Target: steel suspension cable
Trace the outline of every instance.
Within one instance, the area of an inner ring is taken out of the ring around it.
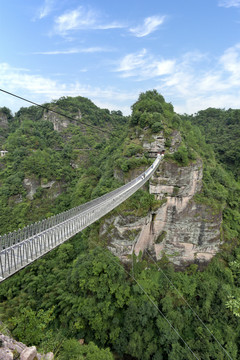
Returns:
[[[114,260],[112,256],[110,257],[107,251],[106,254],[118,267],[123,268],[123,269],[128,275],[128,276],[132,278],[148,299],[156,309],[159,313],[164,319],[172,329],[182,341],[192,355],[193,355],[195,359],[200,360],[191,348],[179,333],[178,331],[172,324],[159,308],[157,305],[151,298],[143,287],[131,273],[125,269],[123,265]]]
[[[157,305],[151,298],[147,293],[145,289],[142,286],[136,279],[134,275],[134,266],[133,261],[134,256],[132,252],[132,274],[124,268],[124,266],[114,260],[112,256],[110,258],[109,253],[110,252],[106,252],[106,254],[109,258],[112,261],[121,268],[127,273],[129,277],[131,277],[142,291],[147,297],[148,299],[153,305],[164,319],[172,329],[182,341],[190,352],[194,357],[195,359],[200,360],[196,355],[191,348],[186,342],[183,338],[171,323],[168,319],[159,308]],[[116,211],[118,215],[120,215],[117,210],[117,208],[114,210]],[[107,230],[110,234],[110,230],[108,228]]]
[[[32,101],[15,94],[7,91],[3,89],[0,88],[0,91],[7,94],[22,100],[37,106],[49,111],[53,113],[55,113],[71,120],[76,121],[74,118],[59,111],[53,110],[47,107],[48,106],[41,105]],[[82,124],[86,126],[90,127],[94,129],[96,129],[102,132],[106,132],[110,133],[111,132],[106,129],[104,129],[104,130],[98,127],[87,123],[83,121],[78,121]]]
[[[147,255],[152,259],[152,260],[157,267],[159,271],[161,271],[165,277],[167,279],[187,305],[201,323],[203,325],[218,344],[228,357],[229,359],[233,360],[229,353],[226,350],[221,344],[211,331],[205,324],[199,316],[187,301],[179,291],[174,284],[165,273],[158,265],[146,248],[146,250]],[[134,273],[134,263],[133,265],[134,258],[133,251],[132,253],[132,276],[130,272],[129,272],[122,266],[125,271],[137,284],[146,295],[153,304],[168,323],[178,335],[184,343],[186,345],[196,358],[197,358],[186,342],[181,337],[177,330],[175,329],[174,328],[170,322],[157,306],[145,291],[135,278]],[[120,215],[116,209],[115,210],[119,216],[121,216]],[[113,260],[119,266],[121,266],[121,265],[116,262]]]

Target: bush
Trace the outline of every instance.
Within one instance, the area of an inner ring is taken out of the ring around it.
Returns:
[[[126,147],[124,154],[125,155],[129,157],[136,155],[137,153],[141,153],[143,149],[142,150],[142,146],[132,143]]]
[[[173,156],[176,161],[182,165],[185,166],[188,164],[188,152],[187,148],[183,145],[181,145],[178,150],[178,151],[175,152]]]
[[[90,360],[112,360],[114,359],[109,349],[101,349],[96,345],[92,342],[91,342],[87,345],[81,345],[78,341],[74,339],[69,339],[71,340],[66,340],[63,344],[63,349],[60,354],[60,360],[85,360],[83,359]]]
[[[152,126],[152,131],[153,133],[157,133],[161,131],[163,128],[162,123],[158,122],[155,122]]]
[[[28,345],[34,344],[38,345],[44,337],[48,336],[47,331],[47,326],[54,318],[53,312],[55,307],[50,308],[49,310],[45,311],[41,309],[37,312],[28,307],[20,310],[18,316],[12,318],[10,321],[13,327],[13,331],[12,332],[15,337],[19,340],[24,342]]]

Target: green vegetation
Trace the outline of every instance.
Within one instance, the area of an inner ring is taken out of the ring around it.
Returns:
[[[161,243],[164,239],[166,236],[167,232],[165,231],[163,231],[158,237],[155,242],[157,244]]]
[[[78,341],[74,339],[69,339],[71,340],[66,340],[63,344],[63,349],[59,358],[61,360],[69,360],[69,356],[71,356],[71,360],[85,360],[83,359],[90,360],[114,360],[114,358],[109,349],[99,349],[98,346],[91,342],[87,345],[81,345]]]
[[[39,345],[43,339],[48,339],[50,335],[50,331],[47,331],[47,326],[53,319],[52,312],[53,314],[54,307],[46,311],[40,309],[37,313],[30,308],[31,307],[27,307],[20,310],[20,314],[16,316],[11,318],[11,324],[12,332],[13,336],[17,338],[21,341],[23,341],[28,345],[34,344]]]
[[[197,125],[203,132],[207,143],[211,144],[212,148],[213,148],[217,158],[224,166],[227,169],[232,171],[236,178],[236,179],[240,179],[240,110],[235,110],[231,109],[227,110],[210,108],[203,111],[199,111],[195,116],[189,117],[191,122]]]
[[[173,115],[173,108],[171,104],[167,104],[164,99],[162,95],[158,94],[156,90],[151,91],[147,91],[146,93],[141,93],[138,100],[132,107],[132,116],[130,122],[131,126],[135,126],[139,125],[141,128],[150,127],[153,133],[156,133],[163,129],[163,125],[166,121],[170,121]]]
[[[93,199],[121,185],[143,171],[151,162],[139,139],[149,142],[154,140],[153,136],[161,132],[166,140],[166,151],[165,160],[182,167],[195,163],[203,166],[203,183],[201,192],[195,196],[195,201],[210,206],[213,212],[223,216],[222,231],[224,241],[221,251],[201,273],[195,264],[178,273],[165,255],[158,264],[178,290],[178,293],[164,275],[146,254],[142,261],[134,257],[132,266],[125,266],[105,248],[107,240],[99,237],[100,221],[90,227],[47,255],[0,284],[0,319],[17,339],[29,345],[37,345],[42,352],[54,351],[57,360],[98,359],[186,360],[194,358],[185,345],[161,315],[163,313],[191,348],[199,359],[225,360],[226,356],[219,345],[182,299],[181,293],[187,301],[234,360],[240,358],[240,245],[240,186],[237,169],[240,146],[237,141],[238,121],[238,110],[207,110],[194,116],[179,116],[156,90],[140,94],[138,101],[132,106],[132,117],[124,117],[121,112],[98,108],[90,100],[80,97],[59,99],[48,105],[49,109],[62,111],[74,120],[61,118],[36,107],[22,108],[14,117],[7,108],[0,109],[0,118],[5,114],[9,125],[0,134],[2,147],[9,152],[0,161],[0,230],[2,234]],[[141,189],[111,213],[143,217],[163,204],[166,200],[157,201],[145,189]],[[182,136],[175,152],[170,154],[173,135],[176,131]],[[59,131],[54,130],[56,119],[67,122]],[[167,233],[163,231],[156,242],[162,242]],[[215,136],[214,127],[219,124],[219,136]],[[84,345],[79,344],[79,339],[84,339]],[[97,126],[93,129],[85,124]],[[174,196],[179,192],[176,186]],[[30,197],[30,188],[34,191]]]
[[[38,314],[37,330],[49,321],[49,308],[52,312],[49,330],[51,334],[56,333],[56,340],[49,341],[52,335],[42,340],[41,347],[44,351],[56,349],[59,359],[65,359],[68,353],[69,359],[74,359],[88,349],[78,350],[79,346],[76,341],[67,339],[83,339],[90,344],[93,340],[100,350],[108,347],[123,357],[128,354],[138,359],[156,359],[161,358],[192,359],[192,356],[143,292],[127,274],[113,255],[100,248],[87,250],[87,234],[77,237],[5,282],[1,286],[0,290],[2,305],[5,309],[3,319],[9,322],[10,329],[14,332],[13,325],[17,315],[18,323],[24,312],[18,315],[18,309],[23,309],[27,304],[32,306],[27,316],[30,321],[23,323],[25,333],[20,333],[20,339],[30,339],[33,335],[32,328]],[[204,272],[197,272],[193,265],[184,272],[175,272],[172,266],[164,260],[159,264],[181,293],[230,354],[233,359],[238,359],[238,339],[240,328],[235,305],[230,303],[229,295],[239,302],[240,297],[238,269],[232,265],[240,256],[239,249],[230,254],[216,257]],[[199,358],[225,359],[222,350],[190,310],[156,266],[144,261],[134,265],[134,276],[154,302],[188,343]],[[63,336],[58,340],[59,330]]]
[[[52,119],[52,113],[43,114],[43,109],[32,106],[28,108],[21,108],[15,117],[11,117],[10,111],[5,108],[0,109],[0,116],[7,116],[9,120],[8,134],[2,146],[9,151],[0,161],[0,233],[3,234],[33,222],[80,204],[109,191],[120,184],[114,180],[110,163],[106,172],[104,161],[120,142],[125,134],[127,120],[121,113],[116,111],[111,113],[107,110],[98,109],[90,100],[80,97],[75,98],[63,98],[47,106],[70,115],[77,121],[66,119],[70,124],[60,132],[55,131],[53,121],[57,115]],[[36,188],[33,196],[27,194],[31,188]],[[82,122],[98,127],[96,128],[87,128]],[[53,188],[49,191],[47,184],[54,182]],[[106,131],[100,131],[103,125]]]

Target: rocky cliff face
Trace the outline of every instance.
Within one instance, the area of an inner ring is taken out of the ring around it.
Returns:
[[[44,110],[43,117],[44,120],[47,120],[53,123],[54,129],[55,130],[59,132],[60,132],[66,128],[67,128],[70,123],[75,125],[77,124],[77,120],[82,118],[82,114],[80,110],[81,109],[78,109],[78,113],[79,114],[75,115],[75,121],[71,116],[71,119],[62,115],[55,113],[50,110],[46,111],[47,110]]]
[[[50,111],[48,111],[44,110],[43,119],[46,120],[47,120],[53,123],[54,129],[55,130],[59,132],[61,132],[63,129],[67,128],[70,123],[70,120],[67,118],[63,116],[57,114]]]
[[[194,202],[194,195],[201,190],[203,172],[202,161],[199,159],[185,167],[180,166],[171,160],[164,160],[157,171],[154,176],[150,181],[149,192],[154,195],[156,199],[161,200],[163,204],[156,210],[143,218],[118,216],[110,218],[106,221],[101,231],[101,235],[107,237],[110,243],[108,248],[124,261],[128,260],[133,251],[137,255],[147,249],[159,260],[165,253],[174,264],[181,267],[187,264],[194,263],[204,263],[208,261],[215,255],[219,248],[220,242],[220,231],[222,218],[220,213],[216,213],[208,206]],[[165,141],[162,132],[154,137],[152,141],[147,142],[142,138],[144,148],[153,156],[164,148]],[[173,131],[171,138],[170,152],[175,152],[181,143],[181,137],[179,132]]]
[[[51,199],[55,199],[56,198],[62,193],[61,184],[55,181],[50,181],[45,183],[39,180],[40,179],[30,178],[25,178],[23,182],[23,185],[27,191],[27,198],[31,200],[32,200],[38,189],[39,188],[45,189],[46,191],[47,196],[51,198]],[[20,202],[22,201],[17,201]]]
[[[165,199],[166,203],[158,209],[152,217],[151,232],[149,235],[149,245],[154,252],[157,259],[161,258],[163,252],[170,256],[176,265],[182,265],[192,262],[204,262],[210,260],[216,253],[219,247],[220,239],[221,213],[215,214],[212,209],[202,204],[197,204],[192,197],[201,190],[202,180],[202,163],[200,159],[195,162],[186,167],[179,167],[176,163],[163,162],[150,183],[150,192],[160,199]],[[138,243],[135,251],[138,252]]]
[[[0,113],[0,127],[6,129],[7,129],[9,125],[7,115],[1,112]]]

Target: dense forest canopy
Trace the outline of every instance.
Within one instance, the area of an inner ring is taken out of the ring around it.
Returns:
[[[215,152],[217,158],[224,166],[226,168],[232,171],[236,178],[239,180],[240,176],[240,110],[236,110],[230,109],[226,110],[210,108],[203,111],[199,111],[196,115],[191,117],[190,120],[192,123],[197,125],[202,131],[205,135],[206,142],[211,144]]]
[[[51,109],[60,111],[74,119],[69,121],[59,130],[59,122],[68,121],[62,117],[58,118],[38,107],[22,108],[13,116],[7,108],[0,108],[0,118],[7,119],[0,135],[1,146],[9,152],[0,161],[0,230],[2,234],[63,211],[97,197],[121,185],[129,179],[131,171],[140,167],[147,167],[152,161],[139,142],[139,137],[144,131],[147,136],[163,131],[166,150],[165,161],[172,161],[183,167],[201,157],[204,167],[202,192],[196,195],[196,201],[207,204],[223,214],[222,233],[223,242],[221,251],[202,272],[193,264],[180,272],[176,271],[166,255],[156,265],[147,254],[142,260],[133,257],[132,267],[124,266],[106,248],[107,240],[99,237],[100,221],[4,282],[0,286],[0,317],[15,337],[29,345],[36,345],[43,351],[54,351],[58,359],[149,359],[158,360],[165,359],[190,360],[194,357],[182,340],[161,315],[162,312],[199,359],[228,359],[225,349],[231,358],[237,360],[240,356],[240,278],[240,193],[239,172],[239,110],[206,109],[193,116],[175,114],[172,104],[167,104],[162,96],[155,90],[140,94],[138,101],[132,107],[132,116],[124,117],[121,112],[98,108],[88,99],[81,97],[60,99],[46,105]],[[118,213],[123,212],[143,214],[156,205],[152,195],[143,188],[118,208]],[[182,144],[174,154],[167,152],[171,145],[171,134],[175,129],[181,133]],[[202,319],[202,324],[183,300],[181,294]],[[122,180],[113,175],[116,169],[123,173]],[[107,132],[88,127],[86,123],[99,127]],[[78,339],[84,339],[86,345],[80,345]],[[211,333],[219,340],[218,344]]]

